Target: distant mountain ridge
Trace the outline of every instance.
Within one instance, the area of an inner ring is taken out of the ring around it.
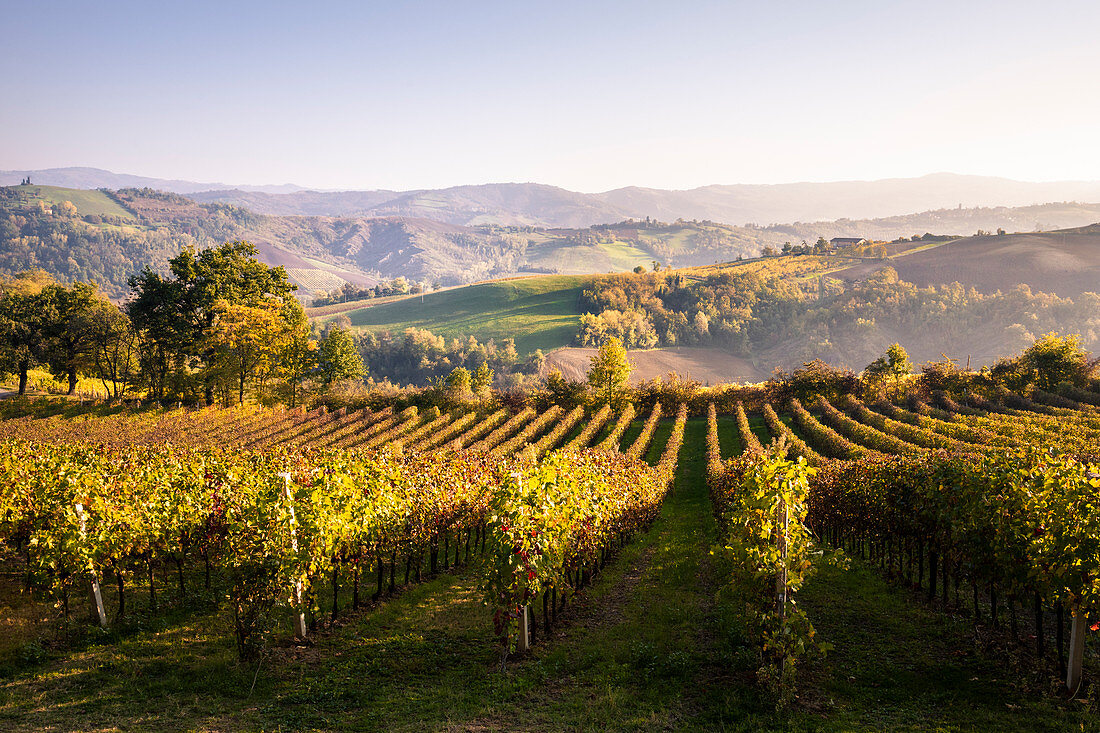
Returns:
[[[843,219],[875,219],[960,207],[1019,207],[1058,202],[1100,202],[1100,181],[1024,182],[1004,178],[940,173],[913,178],[813,183],[709,185],[685,191],[629,187],[598,193],[581,193],[540,183],[499,183],[416,190],[316,191],[289,184],[282,186],[236,186],[125,175],[92,168],[59,168],[33,171],[0,171],[0,185],[14,185],[29,174],[35,183],[73,188],[151,188],[185,195],[201,203],[229,203],[257,213],[279,216],[394,217],[429,219],[457,226],[495,225],[576,228],[649,217],[664,221],[707,220],[731,225],[816,222]]]
[[[1100,182],[1031,183],[989,177],[936,174],[916,178],[820,183],[714,185],[683,191],[631,187],[587,195],[544,184],[524,183],[489,184],[407,192],[378,191],[325,193],[305,192],[281,194],[216,190],[187,194],[196,201],[229,203],[272,215],[351,216],[397,216],[433,219],[462,227],[483,224],[577,228],[649,217],[665,221],[705,220],[734,225],[824,221],[842,219],[870,219],[960,207],[1015,207],[1066,201],[1100,202]]]
[[[126,188],[148,188],[182,194],[194,193],[214,189],[227,189],[235,187],[220,183],[206,183],[175,179],[166,179],[128,174],[120,174],[92,167],[66,167],[34,170],[0,170],[0,186],[16,185],[29,176],[34,184],[80,189],[92,189],[105,188],[114,190]],[[292,184],[277,185],[235,186],[237,190],[275,194],[284,194],[307,190],[303,187]]]
[[[489,224],[473,226],[453,224],[421,216],[274,216],[219,202],[201,203],[185,196],[146,189],[82,190],[37,185],[0,187],[0,275],[41,266],[63,280],[96,280],[115,298],[127,293],[126,278],[146,265],[163,269],[168,259],[186,246],[205,247],[237,238],[255,243],[264,262],[285,266],[304,294],[332,291],[347,282],[360,286],[400,276],[424,283],[458,284],[519,274],[594,274],[652,267],[655,261],[667,267],[697,266],[759,256],[762,248],[848,236],[887,240],[927,233],[962,236],[979,230],[1019,232],[1077,227],[1100,221],[1100,204],[1046,204],[1035,206],[935,210],[880,219],[856,219],[743,227],[711,222],[638,220],[581,228],[503,227]],[[513,204],[526,194],[522,186],[505,191]]]

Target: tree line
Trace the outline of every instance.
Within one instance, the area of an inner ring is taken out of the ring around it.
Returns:
[[[119,399],[140,391],[153,400],[193,402],[243,402],[247,391],[296,404],[307,384],[326,388],[342,380],[362,378],[365,369],[350,331],[335,326],[322,333],[313,332],[284,269],[259,263],[255,246],[242,240],[203,250],[187,248],[169,261],[166,275],[147,268],[128,279],[131,296],[121,307],[108,300],[93,282],[58,283],[43,270],[27,271],[0,281],[0,371],[17,375],[19,394],[25,394],[30,370],[40,367],[68,380],[68,394],[75,394],[80,374],[98,379],[109,396]]]
[[[908,347],[925,359],[972,345],[1009,354],[1027,347],[1040,335],[1054,330],[1082,334],[1082,347],[1093,349],[1100,341],[1097,317],[1100,295],[1088,292],[1069,298],[1033,292],[1024,284],[1003,292],[983,293],[956,283],[922,288],[902,280],[889,266],[859,281],[845,284],[827,277],[795,278],[779,267],[776,271],[736,268],[699,276],[661,272],[600,276],[582,292],[579,303],[582,315],[576,343],[583,346],[596,345],[614,335],[629,348],[693,345],[721,348],[743,357],[755,357],[790,366],[817,358],[858,368],[881,354],[881,350],[901,336]]]

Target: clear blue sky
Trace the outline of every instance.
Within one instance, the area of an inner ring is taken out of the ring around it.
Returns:
[[[412,188],[501,181],[538,181],[589,192],[628,185],[685,188],[712,183],[866,179],[951,171],[1040,180],[1100,178],[1100,2],[899,2],[851,0],[840,2],[599,2],[262,2],[43,2],[0,0],[0,169],[86,165],[145,175],[250,184],[290,182],[324,188]]]

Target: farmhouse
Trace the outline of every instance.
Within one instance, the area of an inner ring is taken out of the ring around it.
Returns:
[[[865,238],[851,237],[835,237],[828,241],[832,249],[835,249],[846,246],[862,246],[870,243]]]

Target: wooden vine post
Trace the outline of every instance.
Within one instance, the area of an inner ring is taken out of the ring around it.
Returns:
[[[306,623],[306,617],[303,598],[304,594],[303,580],[298,576],[295,580],[294,593],[294,600],[297,611],[294,616],[295,632],[296,637],[303,640],[307,638],[308,629]],[[296,522],[296,515],[294,510],[293,495],[291,488],[291,477],[288,472],[279,474],[284,478],[285,486],[284,490],[288,505],[291,518],[291,546],[296,556],[299,550],[297,541]]]
[[[524,653],[530,650],[530,617],[529,606],[522,606],[519,621],[519,637],[517,643],[517,652]]]
[[[782,630],[785,621],[787,598],[787,553],[789,521],[789,515],[786,503],[782,493],[780,493],[777,508],[777,545],[780,567],[776,577],[777,611],[779,626]],[[780,660],[780,673],[782,674],[785,660]]]
[[[107,628],[108,623],[100,586],[97,574],[91,562],[89,561],[88,569],[91,577],[91,601],[99,623],[102,628]],[[76,503],[75,508],[80,520],[80,535],[83,541],[86,537],[87,531],[86,527],[87,521],[87,517],[82,503]]]
[[[1086,629],[1088,614],[1079,607],[1075,607],[1072,614],[1072,621],[1068,660],[1065,683],[1067,689],[1071,695],[1076,695],[1082,681]]]

